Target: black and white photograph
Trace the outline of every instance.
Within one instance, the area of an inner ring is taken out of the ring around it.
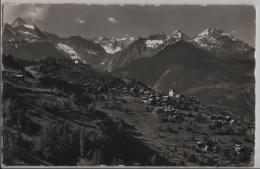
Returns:
[[[2,136],[3,146],[3,166],[158,166],[178,166],[197,167],[201,166],[226,167],[252,167],[255,163],[255,65],[256,8],[251,5],[199,5],[149,4],[145,5],[131,4],[62,4],[4,3],[2,7],[2,111],[3,127]]]

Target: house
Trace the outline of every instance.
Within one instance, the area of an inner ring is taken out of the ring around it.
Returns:
[[[173,97],[175,94],[175,90],[171,88],[169,91],[169,97]]]
[[[148,97],[150,95],[150,91],[144,91],[144,95]]]
[[[235,144],[234,146],[235,156],[239,155],[240,154],[241,146],[239,144]]]

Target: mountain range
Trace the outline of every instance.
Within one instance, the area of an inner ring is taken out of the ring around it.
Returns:
[[[253,111],[254,99],[254,48],[242,41],[225,32],[219,28],[208,28],[192,38],[179,30],[176,30],[168,34],[160,33],[144,37],[135,38],[128,35],[122,38],[109,38],[104,36],[91,39],[86,39],[79,36],[61,37],[52,33],[42,31],[35,25],[29,25],[21,18],[17,18],[13,23],[4,25],[3,44],[4,53],[13,55],[15,57],[24,59],[30,61],[37,61],[51,57],[60,58],[60,57],[71,58],[76,64],[80,62],[91,65],[97,69],[114,73],[114,74],[128,76],[135,78],[154,88],[166,91],[170,88],[174,88],[179,93],[188,93],[191,95],[197,95],[204,102],[208,104],[238,105],[238,111]],[[243,93],[249,93],[250,97],[249,101],[245,98]],[[212,97],[209,100],[208,96]]]

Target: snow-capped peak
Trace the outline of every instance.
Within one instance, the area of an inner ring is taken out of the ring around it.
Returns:
[[[222,33],[224,33],[224,31],[217,27],[210,27],[212,28],[208,28],[206,29],[198,35],[196,36],[209,36],[217,38],[217,37],[221,36]]]
[[[11,24],[11,25],[13,28],[18,26],[26,24],[26,22],[21,18],[19,17],[15,19]]]
[[[199,45],[199,46],[206,47],[208,44],[218,44],[218,39],[224,36],[226,36],[228,35],[224,33],[224,31],[217,27],[211,27],[206,29],[202,32],[201,33],[194,37],[192,41],[193,41]],[[217,45],[213,45],[215,46]]]
[[[170,38],[175,38],[177,40],[188,40],[189,38],[186,34],[181,31],[177,29],[178,30],[176,30],[168,36],[168,40]]]
[[[19,17],[15,19],[11,24],[12,27],[15,28],[19,26],[24,26],[26,28],[31,29],[35,29],[35,26],[33,25],[28,24],[21,18]]]
[[[215,54],[219,56],[219,57],[223,57],[227,56],[230,57],[240,55],[240,57],[244,57],[244,55],[247,55],[248,51],[253,51],[253,48],[252,48],[247,44],[235,38],[231,35],[227,33],[226,33],[222,30],[220,28],[216,27],[217,28],[208,28],[196,36],[190,42],[205,49],[215,52]]]

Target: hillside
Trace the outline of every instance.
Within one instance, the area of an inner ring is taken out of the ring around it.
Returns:
[[[254,94],[250,95],[249,99],[245,101],[243,97],[238,96],[240,89],[240,85],[250,83],[251,87],[254,83],[254,78],[252,75],[254,64],[252,61],[232,61],[216,57],[211,52],[198,48],[190,43],[185,41],[180,41],[174,44],[169,45],[152,57],[148,58],[141,58],[135,61],[134,61],[122,68],[115,70],[115,72],[136,78],[149,85],[162,90],[167,91],[171,88],[173,88],[179,93],[186,93],[186,90],[191,95],[197,96],[208,104],[215,104],[220,103],[226,105],[230,103],[225,101],[224,96],[233,95],[234,100],[231,99],[232,105],[239,105],[238,108],[239,113],[243,113],[246,109],[247,112],[253,112],[254,98]],[[207,86],[212,86],[216,85],[220,86],[223,82],[230,83],[229,87],[234,83],[236,87],[231,87],[233,90],[226,90],[218,87],[219,96],[208,98],[207,94],[211,96],[208,92]],[[254,93],[253,88],[244,90],[251,90],[250,93]],[[200,90],[193,90],[193,88],[200,88]],[[249,105],[245,102],[250,102],[250,107]],[[243,105],[247,105],[249,106],[241,106]]]
[[[118,78],[106,73],[100,72],[82,63],[74,64],[72,60],[50,58],[44,61],[28,63],[9,56],[4,56],[4,69],[3,73],[4,87],[3,99],[4,107],[4,154],[4,163],[10,165],[123,165],[149,165],[180,166],[189,165],[196,166],[200,165],[205,166],[244,166],[249,164],[253,150],[253,122],[246,119],[242,121],[230,110],[224,108],[201,105],[196,98],[187,96],[178,98],[165,97],[162,92],[153,90],[136,80]]]
[[[205,82],[214,84],[217,81],[223,79],[212,79],[212,81],[207,81],[205,77],[209,77],[214,73],[220,74],[227,74],[225,78],[229,78],[232,74],[231,70],[219,59],[213,58],[215,57],[210,57],[210,53],[203,50],[199,49],[185,41],[180,41],[175,44],[168,46],[154,56],[150,58],[142,58],[135,61],[121,69],[118,69],[117,72],[125,72],[150,85],[158,83],[163,83],[156,86],[159,86],[165,84],[169,88],[172,86],[180,90],[183,90],[193,86],[194,87],[204,83]],[[167,79],[167,74],[171,75],[170,81],[167,81],[168,85],[164,83],[163,79],[158,80],[160,79],[162,74]],[[206,81],[200,81],[203,76]],[[190,82],[185,84],[185,80]],[[177,83],[173,86],[173,82]],[[171,69],[176,69],[172,72]],[[199,81],[195,79],[200,79]]]

